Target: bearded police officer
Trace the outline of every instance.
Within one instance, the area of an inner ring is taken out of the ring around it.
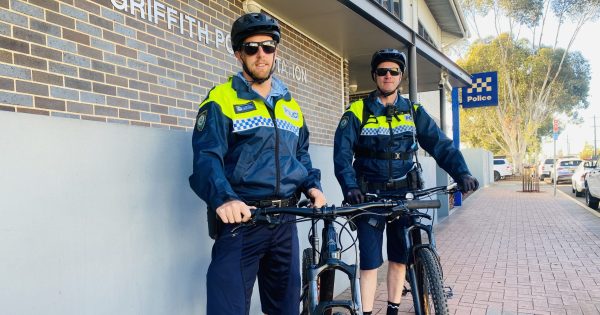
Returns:
[[[296,224],[245,226],[232,232],[239,224],[250,219],[250,209],[257,207],[294,206],[301,192],[310,198],[315,207],[321,207],[326,203],[320,187],[320,171],[312,167],[308,152],[309,134],[302,112],[283,82],[272,76],[280,37],[280,28],[276,19],[261,13],[252,13],[241,16],[233,23],[231,34],[232,46],[243,70],[223,84],[214,87],[200,106],[193,136],[194,163],[190,183],[193,190],[208,204],[209,234],[216,239],[212,250],[212,259],[207,275],[207,315],[219,314],[242,315],[249,313],[252,288],[258,275],[262,311],[267,315],[298,314],[300,296],[299,249]],[[284,222],[295,220],[292,216],[282,215],[278,218]]]

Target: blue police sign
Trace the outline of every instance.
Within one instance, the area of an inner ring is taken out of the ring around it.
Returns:
[[[462,104],[463,108],[467,108],[487,106],[498,106],[498,85],[497,72],[486,72],[482,73],[472,74],[472,85],[469,87],[462,87]]]

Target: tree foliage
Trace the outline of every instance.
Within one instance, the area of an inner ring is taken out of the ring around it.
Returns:
[[[586,142],[581,152],[580,153],[580,158],[584,160],[591,160],[594,155],[594,146]]]
[[[540,137],[548,135],[552,132],[551,125],[552,115],[561,114],[572,120],[579,120],[578,111],[588,107],[587,96],[589,90],[590,72],[589,64],[579,52],[571,52],[570,48],[580,29],[587,22],[597,18],[600,12],[600,0],[462,0],[466,16],[471,18],[472,24],[479,35],[475,16],[492,16],[497,36],[485,39],[480,37],[469,48],[466,55],[458,63],[467,71],[473,73],[491,71],[497,71],[499,82],[499,106],[490,108],[469,109],[461,112],[462,139],[472,145],[486,148],[495,153],[511,156],[518,171],[524,158],[528,152],[533,153],[540,148]],[[553,44],[543,44],[544,32],[549,25],[545,23],[551,14],[559,23],[553,34]],[[573,23],[575,28],[564,48],[558,46],[561,27],[565,22]],[[531,35],[526,38],[522,33]]]

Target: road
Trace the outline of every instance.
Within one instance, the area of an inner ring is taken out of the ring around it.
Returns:
[[[585,205],[586,204],[584,194],[580,197],[578,197],[572,192],[572,188],[571,183],[562,183],[557,185],[557,190],[559,190],[563,192],[570,197],[571,197],[575,199]],[[549,187],[553,186],[552,185],[549,181],[545,181],[540,183],[540,185],[546,185]]]

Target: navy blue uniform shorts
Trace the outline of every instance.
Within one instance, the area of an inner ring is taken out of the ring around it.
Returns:
[[[408,260],[408,253],[405,249],[406,245],[402,232],[402,226],[409,226],[410,218],[403,217],[390,223],[386,223],[384,217],[373,215],[365,215],[359,217],[355,220],[359,242],[360,260],[360,270],[369,270],[376,269],[383,264],[382,248],[383,240],[383,233],[386,229],[388,260],[393,262],[406,264]]]
[[[226,224],[213,246],[212,251],[212,258],[207,275],[207,315],[249,315],[250,304],[254,281],[258,278],[260,299],[263,313],[270,315],[284,314],[299,315],[300,285],[299,249],[296,224],[281,224],[271,228],[267,225],[258,225],[240,228],[232,236],[231,229],[237,225]],[[283,215],[284,220],[289,221],[294,220],[295,216]]]

